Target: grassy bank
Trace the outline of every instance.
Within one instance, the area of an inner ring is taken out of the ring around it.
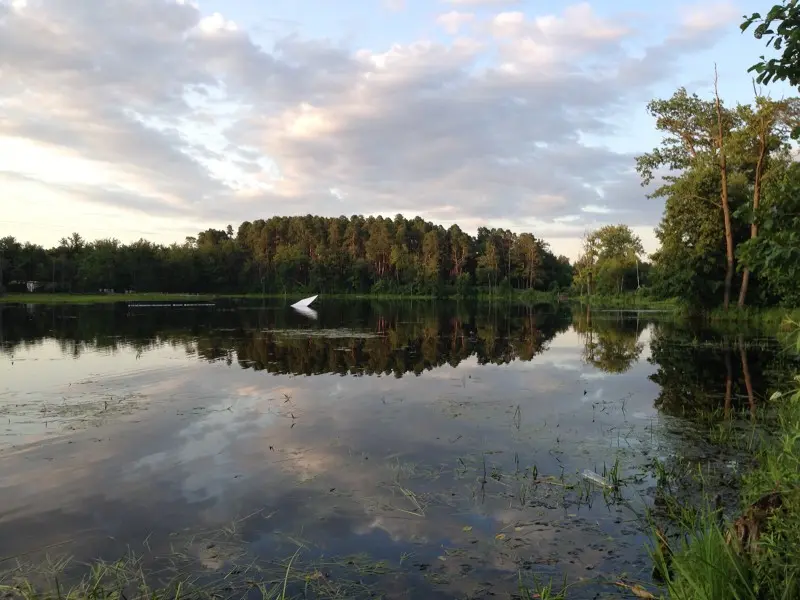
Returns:
[[[213,295],[161,294],[152,293],[134,294],[118,294],[114,295],[100,294],[45,294],[32,293],[28,294],[10,294],[0,297],[0,303],[9,304],[90,304],[145,301],[149,302],[156,301],[189,301],[212,300],[218,297]]]
[[[775,308],[743,308],[745,309],[731,308],[726,311],[720,308],[711,311],[705,314],[709,321],[741,322],[773,324],[779,324],[788,318],[794,321],[800,321],[800,308]]]
[[[668,539],[660,529],[654,530],[653,555],[657,573],[665,584],[667,598],[678,600],[785,600],[800,598],[800,374],[789,393],[772,395],[775,406],[768,433],[755,444],[755,460],[741,478],[741,496],[739,510],[725,519],[715,501],[709,501],[703,510],[697,511],[681,505],[673,512],[679,531],[677,538]],[[799,338],[790,340],[792,348],[798,350]]]
[[[635,294],[623,294],[611,296],[598,295],[577,297],[573,300],[583,305],[589,305],[593,308],[600,309],[629,309],[652,310],[679,311],[684,309],[685,303],[681,300],[676,298],[666,299],[657,299]]]
[[[270,299],[295,300],[308,296],[308,293],[270,294],[183,294],[161,293],[111,294],[73,294],[21,293],[0,296],[0,304],[97,304],[141,302],[213,301],[220,299],[246,299],[253,300]],[[516,291],[505,295],[478,294],[461,297],[454,295],[439,296],[438,299],[492,302],[556,303],[559,297],[553,293],[534,291]],[[323,293],[320,295],[326,299],[351,300],[374,300],[397,301],[434,300],[438,297],[430,294],[356,293]]]
[[[0,297],[0,304],[101,304],[143,302],[199,302],[204,301],[208,302],[221,299],[248,299],[252,300],[273,299],[297,300],[307,295],[299,293],[288,294],[194,294],[148,293],[126,294],[31,294],[11,294]],[[431,300],[434,296],[426,296],[351,294],[325,294],[325,298],[338,299],[371,299],[394,300]]]
[[[774,307],[747,307],[740,309],[734,306],[727,311],[719,308],[709,310],[695,309],[679,298],[657,299],[631,293],[613,296],[607,296],[595,295],[591,297],[585,296],[576,297],[572,301],[601,310],[607,309],[636,310],[654,310],[671,311],[682,317],[694,317],[713,322],[781,324],[787,317],[800,322],[800,308]]]
[[[18,600],[213,600],[255,598],[266,600],[284,600],[307,597],[329,600],[376,597],[374,581],[393,572],[391,566],[382,561],[371,561],[360,555],[308,560],[299,549],[289,556],[257,563],[252,561],[240,563],[236,558],[239,539],[231,540],[232,535],[225,535],[220,544],[225,552],[230,552],[232,559],[220,568],[205,568],[193,558],[186,547],[173,547],[166,556],[161,556],[162,567],[155,569],[149,566],[145,557],[131,552],[114,562],[98,561],[88,565],[77,565],[67,558],[31,565],[16,560],[16,565],[0,574],[0,597]],[[85,573],[76,582],[74,575],[76,571]],[[207,544],[209,549],[217,549],[217,541]]]

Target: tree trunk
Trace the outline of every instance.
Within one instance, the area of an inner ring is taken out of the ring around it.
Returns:
[[[722,111],[718,91],[716,65],[715,67],[715,103],[717,119],[717,143],[719,151],[719,166],[721,178],[721,202],[724,220],[726,248],[726,272],[724,286],[724,296],[723,305],[725,310],[729,309],[734,269],[734,246],[732,232],[731,218],[728,194],[727,167],[723,132]]]
[[[749,367],[748,359],[743,337],[744,336],[739,335],[738,342],[741,358],[745,385],[747,392],[751,416],[751,420],[755,421],[756,417],[756,408],[755,397]]]
[[[762,130],[759,141],[760,145],[754,180],[753,203],[753,212],[751,226],[751,239],[755,239],[758,234],[758,225],[756,221],[756,213],[759,207],[762,176],[767,152],[767,147],[766,132]],[[743,272],[742,282],[738,302],[738,307],[743,308],[745,304],[748,289],[750,272],[746,267]]]
[[[730,418],[732,402],[732,373],[731,354],[730,347],[727,340],[725,342],[724,358],[726,370],[726,382],[724,404],[724,415],[726,419]]]

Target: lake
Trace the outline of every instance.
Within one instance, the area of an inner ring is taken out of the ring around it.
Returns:
[[[289,590],[310,597],[470,598],[513,597],[523,584],[569,581],[572,597],[630,597],[615,581],[651,582],[646,510],[663,505],[665,496],[687,493],[664,481],[664,469],[689,471],[703,464],[710,484],[735,508],[735,477],[742,468],[742,440],[755,431],[765,399],[798,366],[769,333],[755,329],[723,330],[676,320],[667,313],[589,311],[562,307],[416,302],[326,301],[323,297],[313,314],[299,314],[283,302],[224,301],[208,306],[5,306],[0,316],[0,571],[72,555],[63,578],[80,576],[83,561],[136,555],[157,581],[187,571],[203,582],[227,577],[228,592],[238,598],[255,581],[286,582]],[[608,485],[592,483],[581,473],[595,471]]]

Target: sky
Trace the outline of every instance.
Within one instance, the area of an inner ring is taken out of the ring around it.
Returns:
[[[661,140],[645,107],[653,97],[667,98],[680,86],[704,96],[711,95],[716,62],[721,96],[727,104],[751,102],[754,94],[748,67],[765,51],[762,43],[739,31],[742,15],[769,9],[770,0],[648,2],[609,0],[570,3],[539,0],[155,0],[0,0],[0,234],[50,247],[75,230],[88,239],[114,237],[126,243],[143,237],[161,243],[179,242],[201,230],[277,215],[418,215],[446,226],[456,223],[471,234],[483,226],[533,232],[556,252],[576,258],[584,232],[609,223],[628,223],[642,239],[648,252],[658,247],[653,230],[660,220],[664,202],[649,198],[635,171],[635,157],[654,148]],[[792,94],[790,89],[775,84],[767,90],[774,97]]]

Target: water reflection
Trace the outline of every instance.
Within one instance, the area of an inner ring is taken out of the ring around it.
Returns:
[[[235,548],[250,557],[289,556],[301,541],[306,556],[366,554],[402,567],[404,589],[412,585],[423,597],[504,594],[515,591],[519,572],[590,579],[599,587],[608,574],[650,575],[642,533],[631,510],[647,500],[653,482],[647,467],[653,455],[680,456],[690,451],[680,426],[663,435],[660,415],[683,415],[698,406],[734,410],[764,395],[786,364],[772,341],[751,336],[731,337],[641,315],[561,313],[545,308],[454,304],[321,303],[316,322],[282,306],[221,305],[213,309],[128,309],[124,307],[66,307],[3,310],[0,409],[8,423],[0,445],[0,555],[11,555],[70,540],[69,551],[80,558],[110,555],[145,539],[157,555],[176,544],[175,532],[220,531],[237,518]],[[582,484],[577,473],[620,462],[628,485],[620,502]],[[190,553],[206,566],[224,564],[225,556],[207,555],[215,541],[193,546]]]
[[[503,310],[444,303],[435,310],[429,305],[374,304],[362,303],[323,305],[318,322],[310,330],[308,321],[281,307],[247,311],[228,305],[216,310],[194,309],[173,310],[139,309],[132,313],[124,307],[56,307],[29,313],[8,310],[2,352],[11,355],[50,338],[56,340],[64,353],[76,358],[86,351],[117,351],[127,347],[141,353],[165,345],[182,348],[207,360],[237,361],[243,367],[285,374],[416,374],[447,364],[454,367],[474,354],[480,364],[502,364],[517,360],[528,361],[543,351],[556,334],[568,330],[570,315],[526,307],[507,307]]]
[[[783,386],[798,365],[797,356],[785,351],[774,338],[751,334],[719,332],[708,328],[689,329],[676,323],[665,322],[654,328],[650,345],[651,356],[649,360],[657,369],[651,379],[661,387],[655,404],[660,410],[671,415],[690,416],[694,414],[720,411],[727,417],[734,411],[748,410],[752,417],[769,392]]]
[[[300,314],[309,318],[313,320],[317,320],[319,315],[317,311],[311,308],[304,306],[292,306],[293,309]]]
[[[641,334],[649,326],[649,321],[637,314],[632,318],[621,313],[601,313],[592,319],[591,309],[587,306],[586,311],[576,312],[573,322],[574,329],[581,335],[583,342],[583,356],[585,361],[606,372],[613,373],[623,373],[631,368],[639,359],[645,346],[640,340]]]

